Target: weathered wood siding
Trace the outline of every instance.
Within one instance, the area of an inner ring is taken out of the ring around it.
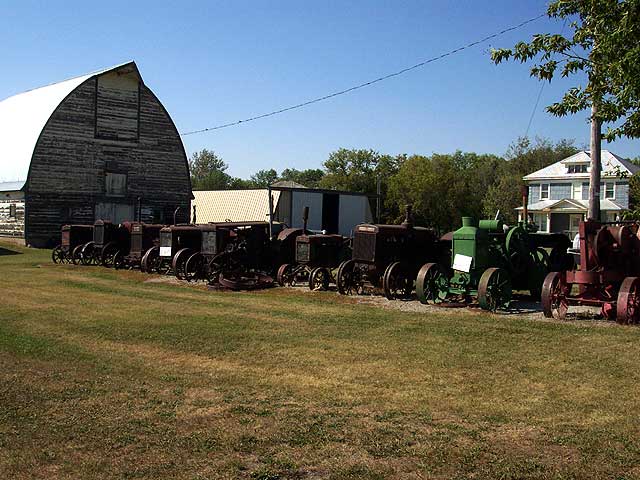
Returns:
[[[9,236],[20,237],[24,236],[25,203],[23,199],[17,198],[0,198],[0,236]],[[15,212],[15,217],[10,214]]]
[[[188,221],[191,194],[187,160],[181,140],[168,114],[152,92],[143,83],[133,90],[132,79],[137,86],[137,73],[133,72],[119,75],[109,74],[108,82],[93,78],[79,87],[67,97],[53,114],[43,131],[34,152],[26,192],[26,243],[36,246],[51,245],[59,239],[61,225],[68,223],[93,223],[97,205],[103,212],[106,204],[118,204],[123,206],[112,211],[125,211],[132,206],[137,212],[137,198],[141,197],[143,221],[172,221],[174,208],[181,207],[178,221]],[[106,173],[126,174],[126,195],[108,195],[106,184]],[[99,96],[101,86],[108,89],[108,94]],[[138,113],[134,123],[131,117],[133,111]],[[119,140],[106,139],[107,135]],[[120,80],[122,88],[117,88]]]

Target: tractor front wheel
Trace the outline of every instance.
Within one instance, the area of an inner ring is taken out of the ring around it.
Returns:
[[[618,295],[616,307],[616,321],[621,324],[636,324],[640,322],[640,278],[636,277],[627,277],[624,280],[620,288]]]
[[[488,268],[481,276],[478,287],[478,301],[481,308],[490,311],[495,311],[499,309],[508,309],[512,294],[511,282],[509,273],[506,270],[498,268]]]
[[[564,319],[568,310],[568,304],[567,297],[569,289],[566,283],[566,277],[564,272],[550,272],[546,277],[543,283],[541,295],[541,303],[544,316],[550,318]]]
[[[424,304],[433,304],[443,302],[447,297],[449,289],[449,280],[447,276],[440,265],[436,263],[427,263],[419,270],[416,280],[416,294],[419,301]]]

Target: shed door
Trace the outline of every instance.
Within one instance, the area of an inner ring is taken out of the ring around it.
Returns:
[[[135,221],[135,206],[127,204],[105,203],[97,203],[95,209],[95,218],[98,219],[108,220],[114,223],[121,223],[125,221]]]
[[[339,233],[339,210],[340,198],[339,194],[332,194],[327,193],[323,194],[322,207],[322,229],[331,234],[335,234]]]

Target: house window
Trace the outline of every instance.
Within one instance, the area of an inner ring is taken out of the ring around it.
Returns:
[[[538,231],[543,232],[547,232],[547,215],[543,213],[544,214],[539,214],[537,213],[533,215],[534,224],[535,223],[538,227]]]
[[[573,199],[580,200],[582,200],[582,183],[578,183],[573,185]]]
[[[541,201],[543,199],[548,199],[549,197],[549,184],[541,184],[540,197]]]
[[[113,173],[107,172],[105,178],[105,191],[108,196],[122,197],[126,195],[127,187],[127,175],[119,173]]]
[[[605,185],[605,198],[608,199],[614,199],[615,197],[615,183],[613,182],[606,182]]]
[[[576,165],[569,165],[568,168],[568,173],[587,173],[588,169],[588,165],[586,164],[580,164]]]
[[[16,204],[10,204],[9,207],[9,217],[12,218],[16,218],[17,214],[16,213]]]

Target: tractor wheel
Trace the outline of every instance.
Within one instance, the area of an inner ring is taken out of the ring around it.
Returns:
[[[184,278],[189,282],[198,280],[202,278],[205,264],[205,260],[202,254],[197,252],[188,257],[184,267]]]
[[[383,288],[385,297],[389,300],[402,299],[407,299],[410,297],[413,290],[413,279],[408,273],[406,265],[405,265],[400,262],[394,262],[387,267],[383,276]]]
[[[99,264],[107,268],[113,268],[113,259],[114,255],[119,251],[115,243],[116,242],[109,242],[101,249],[99,257]]]
[[[448,294],[449,286],[449,280],[447,276],[440,265],[436,263],[427,263],[419,270],[416,280],[416,292],[418,300],[424,304],[430,304],[440,303],[445,300]]]
[[[318,267],[311,271],[309,278],[309,289],[313,291],[322,290],[328,290],[330,283],[330,279],[331,275],[328,269],[323,267]]]
[[[277,283],[281,286],[295,286],[295,274],[294,272],[295,266],[291,264],[282,264],[279,268],[277,272],[276,279]]]
[[[93,265],[97,263],[95,258],[97,253],[96,250],[95,245],[96,244],[92,241],[83,245],[81,250],[80,259],[81,263],[86,266],[87,265]]]
[[[220,276],[223,271],[225,263],[225,257],[224,253],[214,256],[209,262],[207,268],[206,275],[206,279],[209,285],[213,285],[218,284]]]
[[[357,291],[357,287],[354,276],[354,272],[356,264],[354,260],[348,260],[340,263],[336,276],[336,281],[338,292],[343,295],[350,295]]]
[[[127,266],[127,262],[125,260],[124,254],[119,250],[117,250],[112,256],[110,261],[114,269],[122,269],[126,267]]]
[[[84,245],[79,245],[77,246],[72,250],[71,261],[74,265],[78,265],[82,263],[82,253],[83,247],[86,245],[82,244]]]
[[[153,273],[156,269],[159,258],[159,247],[155,246],[146,251],[142,257],[140,264],[140,268],[141,272],[148,273]]]
[[[485,310],[494,311],[508,308],[511,298],[512,293],[510,277],[506,270],[498,268],[488,268],[481,276],[478,287],[478,299],[480,307]]]
[[[175,253],[173,258],[171,266],[174,274],[178,279],[183,280],[185,279],[185,266],[188,259],[194,252],[188,248],[184,248]]]
[[[55,264],[59,264],[64,263],[64,260],[65,256],[61,246],[59,245],[52,250],[51,254],[52,262]]]
[[[640,278],[636,277],[627,277],[623,281],[618,294],[616,309],[616,321],[621,324],[636,324],[640,322]]]
[[[546,277],[543,283],[541,295],[541,303],[544,316],[550,318],[564,319],[568,310],[568,304],[567,297],[569,289],[566,283],[566,277],[564,272],[550,272]]]

